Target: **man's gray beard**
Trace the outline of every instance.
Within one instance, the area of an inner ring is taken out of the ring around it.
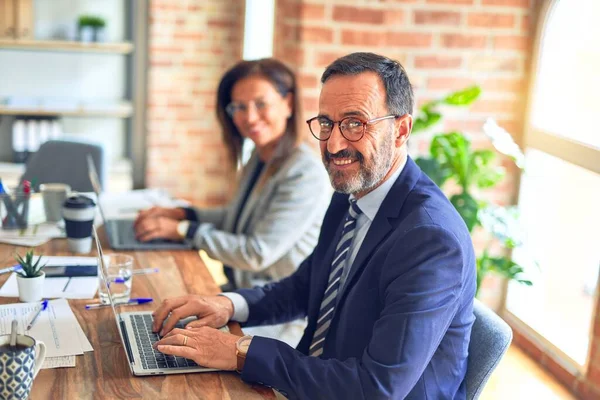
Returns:
[[[370,166],[363,165],[368,162],[363,156],[363,162],[361,163],[358,175],[353,176],[344,181],[339,182],[344,175],[344,172],[332,172],[328,164],[326,168],[328,172],[331,184],[335,191],[345,194],[350,194],[368,191],[379,184],[388,172],[391,167],[393,160],[393,135],[390,131],[383,139],[375,153]],[[336,185],[336,178],[340,178],[337,183]]]

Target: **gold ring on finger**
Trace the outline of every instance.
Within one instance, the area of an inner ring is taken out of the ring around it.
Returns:
[[[185,336],[184,335],[183,346],[186,346],[187,344],[188,338],[189,337]]]

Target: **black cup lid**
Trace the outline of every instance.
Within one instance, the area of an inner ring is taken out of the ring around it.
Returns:
[[[75,195],[67,198],[64,203],[64,207],[70,208],[81,209],[92,207],[96,205],[93,199],[86,196],[80,195]]]

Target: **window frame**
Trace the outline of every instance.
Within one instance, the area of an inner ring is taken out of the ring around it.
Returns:
[[[537,85],[537,77],[540,65],[544,35],[554,8],[561,0],[549,0],[542,2],[537,11],[538,19],[534,38],[529,75],[529,83],[525,113],[524,133],[522,143],[524,149],[533,148],[600,175],[600,148],[565,137],[534,126],[532,122],[532,112]],[[594,308],[589,333],[588,331],[589,344],[585,363],[581,365],[518,317],[507,308],[508,282],[504,283],[503,290],[501,314],[514,329],[541,350],[544,355],[550,357],[574,376],[583,377],[588,370],[592,349],[595,344],[593,332],[596,315],[600,312],[598,308],[600,293],[600,273],[593,296]],[[517,206],[519,203],[519,190],[515,197]],[[521,186],[520,175],[517,180],[517,189]]]

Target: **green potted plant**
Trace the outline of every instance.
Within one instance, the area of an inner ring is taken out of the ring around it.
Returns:
[[[23,259],[19,254],[14,255],[21,268],[17,272],[17,279],[19,294],[19,299],[24,302],[32,302],[39,301],[43,298],[43,293],[45,274],[42,269],[45,267],[45,264],[41,264],[41,256],[37,257],[37,259],[34,263],[34,257],[33,250],[29,250]]]
[[[106,25],[106,21],[102,18],[98,16],[88,15],[83,15],[78,18],[78,24],[79,40],[85,42],[99,42],[104,40],[104,29]]]
[[[450,200],[463,219],[470,233],[473,234],[477,228],[481,228],[488,233],[489,240],[477,258],[477,293],[485,276],[491,272],[527,285],[533,284],[523,277],[524,268],[512,260],[509,254],[512,249],[521,244],[515,207],[503,207],[486,201],[481,193],[496,186],[504,178],[504,170],[494,163],[496,153],[491,149],[472,149],[470,140],[461,132],[453,131],[435,134],[429,146],[429,154],[423,157],[418,157],[415,161],[428,176],[441,188],[446,191]],[[442,119],[440,106],[466,106],[471,104],[481,95],[481,88],[475,86],[455,92],[444,98],[426,103],[417,111],[412,133],[418,133],[429,129]],[[482,128],[491,141],[496,150],[512,159],[518,168],[523,168],[524,156],[510,135],[492,120],[488,120]],[[500,244],[501,250],[493,252],[494,244]]]

